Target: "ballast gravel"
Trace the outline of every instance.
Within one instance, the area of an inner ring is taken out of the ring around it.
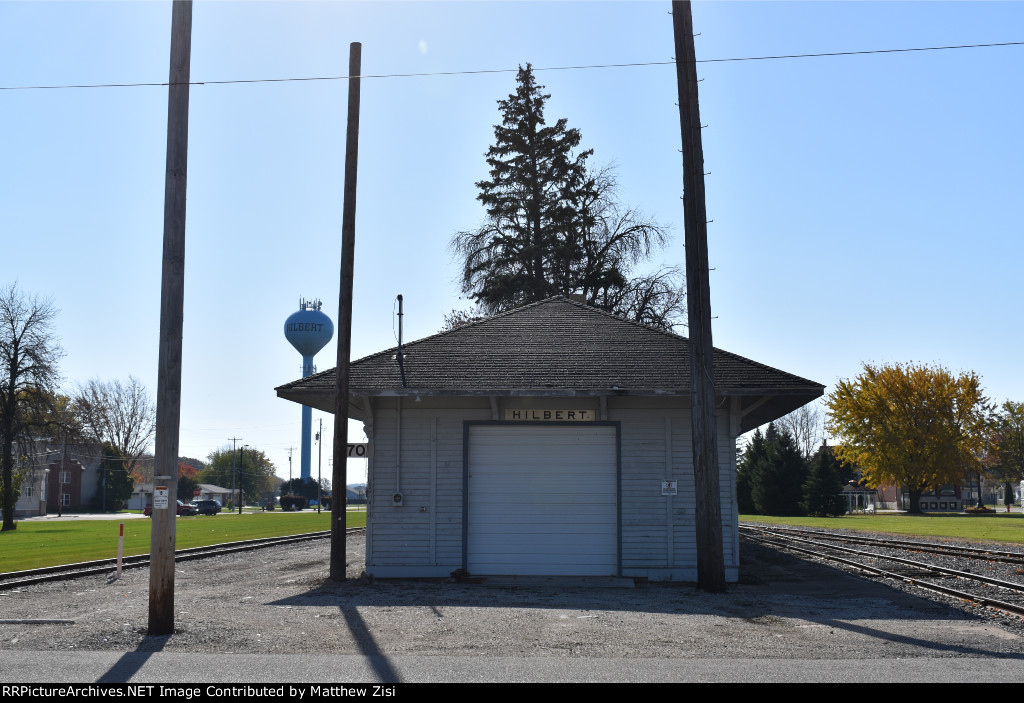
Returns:
[[[968,580],[933,575],[898,562],[885,560],[884,556],[891,556],[994,579],[1024,587],[1024,565],[1009,561],[988,560],[887,547],[880,544],[862,544],[823,540],[830,543],[873,554],[881,558],[867,560],[872,566],[892,571],[912,574],[920,581],[931,581],[946,587],[1017,605],[1024,605],[1024,594]],[[986,607],[976,602],[922,589],[901,580],[888,579],[883,582],[891,588],[914,595],[918,595],[988,621],[995,621],[1008,631],[1024,637],[1024,617]],[[900,540],[946,548],[987,548],[1000,553],[1019,553],[1020,559],[1024,560],[1024,552],[1012,544],[972,542],[950,538],[933,538],[917,536],[900,536],[862,531],[830,529],[821,531],[834,535],[883,540]],[[852,566],[838,565],[834,567],[854,575],[871,579]],[[860,557],[848,554],[841,554],[845,558],[858,561]],[[769,530],[777,525],[761,525]],[[810,539],[816,539],[817,535],[809,534]]]
[[[740,583],[730,584],[725,594],[706,594],[685,583],[651,583],[628,587],[597,587],[570,580],[534,580],[515,585],[369,579],[363,576],[364,536],[348,537],[348,581],[339,584],[328,580],[329,541],[320,540],[176,564],[175,634],[147,637],[148,569],[127,569],[120,580],[93,576],[0,592],[0,620],[67,619],[74,624],[0,623],[0,650],[86,650],[232,653],[602,657],[863,659],[889,657],[1007,656],[1024,653],[1024,628],[988,614],[953,605],[744,542]]]

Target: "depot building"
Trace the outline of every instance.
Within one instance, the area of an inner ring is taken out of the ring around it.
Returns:
[[[556,297],[408,344],[374,354],[351,363],[349,417],[362,421],[373,452],[368,469],[367,572],[380,577],[440,577],[461,569],[472,575],[562,575],[645,577],[652,580],[697,580],[694,474],[691,443],[689,342],[685,337],[653,329],[564,297]],[[723,545],[727,581],[737,581],[739,561],[736,498],[736,437],[823,395],[822,385],[718,349],[713,353]],[[335,368],[277,387],[278,396],[328,412],[334,412]]]

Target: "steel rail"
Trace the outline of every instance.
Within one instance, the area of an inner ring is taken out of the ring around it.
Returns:
[[[831,544],[826,544],[803,538],[781,535],[778,538],[799,542],[865,557],[891,561],[933,572],[937,574],[978,581],[994,586],[1018,592],[1024,593],[1024,585],[968,572],[948,568],[928,563],[905,558],[858,550]]]
[[[818,530],[808,530],[767,526],[762,526],[739,524],[740,530],[765,530],[775,533],[809,535],[819,536],[824,539],[905,549],[923,552],[958,556],[1007,563],[1024,564],[1024,553],[963,546],[945,546],[907,540],[876,538],[845,534],[839,534]]]
[[[1024,606],[993,599],[979,594],[966,592],[946,586],[844,558],[801,547],[791,543],[793,539],[784,535],[774,535],[775,540],[762,535],[746,534],[746,538],[766,546],[783,547],[788,550],[826,560],[840,563],[865,572],[886,578],[890,578],[922,588],[954,597],[964,601],[1007,612],[1024,617]],[[880,555],[873,555],[881,558],[914,564],[930,571],[941,570],[941,567]],[[982,582],[987,578],[948,569],[951,574],[956,574],[960,577]],[[871,554],[829,545],[817,545],[830,549],[837,549],[863,555]],[[1024,592],[1024,586],[1002,582],[1018,592]],[[799,540],[813,544],[808,540]]]
[[[111,567],[116,566],[117,558],[107,559],[44,567],[37,569],[0,573],[0,590],[6,590],[22,586],[51,581],[64,580],[83,576],[109,574]],[[330,530],[287,536],[246,540],[175,550],[175,562],[191,560],[297,542],[330,537]],[[122,558],[122,568],[131,568],[149,565],[150,554],[144,554]],[[365,527],[347,528],[346,534],[351,534],[365,531]]]

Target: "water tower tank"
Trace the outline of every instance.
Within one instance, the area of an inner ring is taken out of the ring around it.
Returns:
[[[311,301],[301,300],[299,310],[288,317],[285,323],[284,329],[286,338],[302,356],[311,358],[327,344],[333,336],[334,326],[329,317],[320,310],[321,304],[319,300]]]
[[[308,301],[301,298],[299,310],[288,317],[284,326],[285,337],[302,356],[302,376],[306,377],[314,373],[313,358],[332,338],[334,329],[332,321],[320,309],[322,303],[318,300]],[[300,476],[304,479],[311,478],[311,447],[310,443],[311,425],[311,408],[303,405],[301,414],[302,428],[300,467]]]

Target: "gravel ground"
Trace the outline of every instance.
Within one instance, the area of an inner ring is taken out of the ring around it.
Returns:
[[[981,575],[1024,586],[1024,569],[1022,565],[888,548],[876,545],[845,544],[834,542],[840,546],[881,555],[889,555],[935,565],[943,568]],[[979,618],[996,622],[1007,631],[1024,637],[1024,618],[1008,613],[1000,613],[954,597],[922,590],[902,581],[886,580],[886,585],[896,590],[926,598]],[[826,530],[834,534],[847,534],[852,537],[902,540],[952,547],[959,546],[977,548],[988,547],[999,552],[1017,552],[1024,560],[1024,552],[1011,544],[973,542],[948,538],[930,538],[909,535],[905,536],[849,530]],[[918,572],[919,578],[970,593],[983,593],[991,598],[1015,604],[1024,604],[1024,594],[1019,594],[965,580],[950,578],[943,579]],[[872,566],[900,573],[914,570],[904,565],[882,559],[871,560]],[[861,575],[854,567],[838,565],[834,567],[855,575]],[[857,560],[856,555],[840,554],[843,558]],[[770,529],[777,526],[765,524],[765,528]],[[807,536],[815,540],[814,535]]]
[[[0,650],[92,650],[215,653],[304,653],[514,656],[852,659],[880,657],[1012,656],[1024,653],[1023,628],[879,584],[744,542],[741,584],[730,585],[727,594],[708,595],[689,584],[651,584],[634,588],[588,588],[575,581],[507,586],[361,579],[364,537],[348,537],[349,581],[340,585],[327,580],[328,541],[324,540],[178,564],[175,635],[147,638],[148,569],[128,569],[120,581],[91,577],[0,592],[0,619],[73,619],[74,625],[0,623]]]

